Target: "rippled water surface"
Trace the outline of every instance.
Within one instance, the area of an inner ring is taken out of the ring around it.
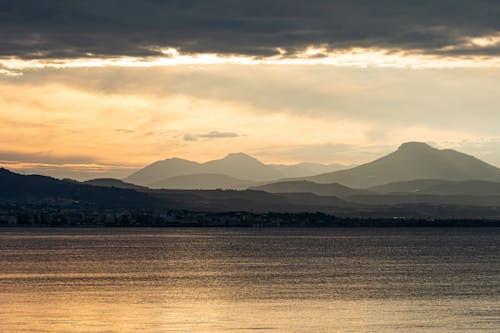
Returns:
[[[258,331],[281,332],[500,332],[500,229],[417,229],[0,229],[0,332],[251,332]]]

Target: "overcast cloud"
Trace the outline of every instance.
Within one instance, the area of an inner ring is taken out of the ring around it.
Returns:
[[[186,52],[203,52],[230,53],[265,56],[277,53],[276,48],[280,47],[291,53],[309,46],[322,44],[332,49],[363,47],[415,50],[427,53],[444,54],[488,54],[499,55],[500,43],[490,43],[475,45],[468,42],[469,38],[496,35],[500,30],[500,2],[495,0],[384,0],[380,1],[366,0],[341,1],[337,0],[261,0],[245,1],[223,0],[143,0],[139,1],[125,0],[43,0],[0,0],[0,56],[15,56],[26,58],[105,56],[127,55],[132,56],[160,55],[160,47],[174,47]]]

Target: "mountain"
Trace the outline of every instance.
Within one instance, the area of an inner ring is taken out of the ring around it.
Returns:
[[[75,202],[81,204],[97,205],[103,207],[123,207],[127,208],[138,207],[142,207],[149,208],[169,204],[168,200],[162,200],[161,203],[155,198],[144,193],[129,189],[96,186],[80,183],[73,181],[65,181],[45,176],[31,175],[22,175],[14,173],[0,167],[0,198],[21,202],[27,201],[30,202],[49,203],[58,202]]]
[[[152,190],[146,189],[142,191],[84,184],[74,181],[65,181],[45,176],[16,174],[0,167],[0,203],[6,203],[33,204],[40,207],[56,206],[88,209],[88,207],[122,209],[158,209],[163,210],[180,209],[211,211],[254,211],[265,212],[269,211],[298,212],[334,211],[349,205],[342,200],[335,197],[320,197],[310,194],[273,194],[261,191],[207,190]]]
[[[263,212],[272,212],[276,211],[283,212],[330,212],[343,211],[352,207],[353,205],[345,202],[345,201],[336,197],[322,197],[307,193],[274,194],[262,191],[248,190],[243,191],[227,190],[157,190],[154,195],[161,198],[175,199],[180,204],[190,209],[206,211],[240,211]]]
[[[135,172],[123,180],[126,182],[144,186],[159,181],[168,177],[172,177],[180,175],[199,173],[201,168],[201,164],[188,160],[176,158],[173,158],[155,162]]]
[[[146,219],[153,214],[161,214],[174,211],[186,218],[185,222],[197,224],[197,213],[210,212],[234,212],[237,221],[240,212],[257,212],[271,215],[275,212],[291,213],[314,212],[332,213],[336,216],[354,218],[351,225],[356,225],[356,217],[373,218],[383,217],[392,220],[396,217],[402,218],[489,219],[499,220],[500,212],[500,196],[455,196],[433,195],[353,195],[340,198],[333,196],[320,196],[310,193],[271,193],[253,190],[238,191],[230,190],[137,190],[98,186],[79,183],[74,181],[65,181],[43,176],[15,174],[5,169],[0,169],[0,213],[24,215],[28,212],[33,218],[30,223],[36,223],[38,217],[47,209],[68,215],[92,215],[92,219],[107,219],[110,214],[120,214],[133,211]],[[285,223],[294,217],[289,215],[279,217]],[[307,218],[302,221],[307,226]]]
[[[415,180],[411,181],[390,183],[370,188],[373,191],[382,194],[402,194],[439,195],[458,195],[481,196],[500,196],[500,182],[481,181],[477,180],[459,181],[453,181],[426,179],[421,180]]]
[[[150,184],[148,187],[155,189],[232,189],[245,189],[254,183],[250,181],[247,181],[224,175],[218,174],[205,173],[201,174],[193,174],[170,177]]]
[[[309,193],[320,197],[331,196],[340,198],[351,204],[385,206],[391,206],[405,204],[421,205],[420,204],[439,206],[443,205],[496,207],[500,206],[500,183],[484,181],[456,181],[434,180],[416,180],[414,181],[391,183],[365,189],[354,189],[336,183],[328,184],[320,184],[308,181],[286,181],[251,187],[250,189],[263,191],[276,194],[292,194],[303,195]]]
[[[89,180],[82,182],[84,184],[96,186],[106,187],[110,187],[126,189],[143,190],[148,189],[145,187],[136,185],[124,182],[124,181],[118,179],[110,178],[98,178],[90,180]]]
[[[124,179],[126,182],[144,186],[152,186],[156,188],[191,188],[188,186],[197,186],[195,188],[213,189],[220,188],[242,188],[241,184],[249,185],[253,182],[267,182],[284,178],[307,177],[348,168],[348,166],[337,164],[302,163],[290,165],[276,164],[264,164],[255,158],[243,153],[232,153],[221,159],[200,163],[178,158],[173,158],[157,161],[134,173]],[[188,176],[197,175],[195,180],[188,177],[170,179],[180,176]],[[219,175],[220,184],[214,178],[207,175]],[[185,185],[179,182],[185,180]],[[229,179],[234,177],[236,180]]]
[[[305,162],[303,163],[295,164],[291,165],[275,164],[269,164],[274,168],[282,173],[284,178],[306,177],[320,174],[330,172],[346,169],[353,166],[349,166],[340,164],[329,164],[309,163]]]
[[[267,181],[282,178],[283,174],[271,166],[266,165],[254,158],[243,153],[232,153],[221,159],[201,163],[175,158],[158,161],[134,173],[125,179],[126,182],[145,186],[163,181],[168,178],[198,174],[214,174],[223,175],[238,179],[247,179],[251,181]],[[224,184],[213,184],[215,188],[224,187]]]
[[[233,153],[220,160],[209,161],[203,164],[203,168],[208,173],[222,174],[236,178],[258,181],[263,181],[277,179],[284,175],[269,165],[266,165],[254,158],[243,153]]]
[[[450,149],[436,149],[424,143],[416,142],[409,142],[401,145],[397,151],[371,162],[349,169],[328,173],[306,178],[308,180],[320,183],[339,183],[349,187],[364,188],[395,182],[408,181],[418,179],[436,179],[460,181],[467,180],[500,181],[500,169],[484,162],[472,156]]]
[[[355,195],[370,194],[370,191],[365,190],[353,189],[337,183],[327,184],[320,184],[308,181],[286,181],[282,182],[278,182],[250,188],[254,190],[259,190],[271,193],[311,193],[320,196],[332,196],[343,197]]]

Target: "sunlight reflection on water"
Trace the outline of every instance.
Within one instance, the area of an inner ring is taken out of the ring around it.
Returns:
[[[0,332],[241,332],[264,331],[281,332],[399,332],[403,331],[436,332],[497,332],[500,328],[500,255],[498,230],[494,229],[421,229],[78,229],[0,229]]]

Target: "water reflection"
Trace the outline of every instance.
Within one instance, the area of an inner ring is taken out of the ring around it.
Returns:
[[[478,229],[306,229],[247,230],[243,229],[200,230],[196,229],[37,229],[19,230],[0,230],[0,332],[176,332],[266,331],[281,332],[389,332],[412,331],[438,332],[449,331],[465,332],[474,331],[496,332],[500,327],[500,282],[499,236],[496,230]]]

